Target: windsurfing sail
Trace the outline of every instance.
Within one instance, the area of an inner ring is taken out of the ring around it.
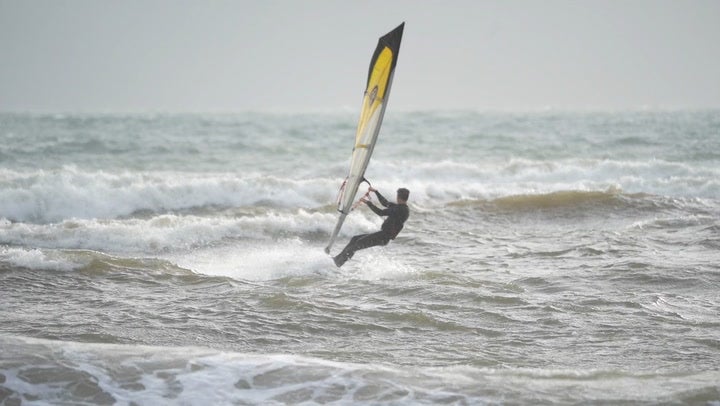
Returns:
[[[369,71],[352,153],[349,173],[341,189],[338,204],[339,217],[325,252],[329,254],[346,217],[352,209],[359,186],[362,182],[376,143],[389,97],[404,27],[404,22],[393,30],[380,38],[370,61]]]

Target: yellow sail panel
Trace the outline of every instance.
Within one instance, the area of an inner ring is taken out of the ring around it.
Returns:
[[[372,68],[364,98],[360,117],[356,135],[356,148],[367,148],[367,141],[362,139],[364,135],[368,134],[366,129],[371,117],[382,104],[384,100],[392,66],[393,66],[393,51],[388,47],[384,47]]]

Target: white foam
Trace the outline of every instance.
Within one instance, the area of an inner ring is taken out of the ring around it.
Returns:
[[[30,249],[11,247],[0,247],[0,262],[17,267],[56,271],[68,271],[76,269],[82,266],[83,264],[72,261],[56,252],[51,251],[47,252],[39,249]]]
[[[276,279],[289,276],[295,276],[326,272],[334,267],[332,261],[323,251],[320,245],[309,245],[297,239],[286,239],[263,244],[256,242],[241,243],[233,246],[215,247],[167,256],[166,259],[184,268],[207,275],[231,277],[235,279],[256,281]]]
[[[267,241],[284,236],[296,236],[305,233],[327,232],[335,222],[336,216],[329,213],[313,213],[302,210],[293,212],[269,212],[255,216],[227,217],[206,217],[190,215],[161,215],[149,219],[91,220],[84,219],[66,220],[60,223],[48,224],[8,223],[0,228],[0,244],[4,244],[50,248],[95,250],[114,253],[158,253],[190,250],[215,245],[227,239],[237,240],[244,239]],[[362,216],[355,216],[343,233],[350,233],[360,229],[365,230],[375,225]]]
[[[397,258],[392,255],[393,247],[382,247],[358,251],[341,269],[344,270],[344,277],[351,279],[355,279],[371,281],[386,280],[404,280],[416,277],[419,273],[416,269],[409,265],[401,258]]]
[[[336,278],[366,280],[370,281],[406,279],[417,276],[417,270],[397,259],[391,257],[387,249],[377,248],[360,251],[340,269],[336,268],[331,257],[324,253],[322,244],[313,244],[297,239],[286,239],[263,243],[255,241],[220,247],[213,247],[168,255],[163,258],[181,267],[202,274],[214,276],[224,276],[239,280],[254,281],[272,280],[291,276],[318,275],[331,275]]]
[[[210,173],[158,172],[126,172],[84,171],[72,166],[66,166],[61,169],[53,171],[18,172],[5,169],[0,170],[0,216],[16,221],[48,223],[70,218],[90,219],[95,218],[115,218],[128,215],[141,210],[160,212],[210,206],[233,207],[251,206],[260,203],[281,207],[316,207],[326,204],[334,199],[334,187],[329,180],[312,179],[302,180],[254,174]]]

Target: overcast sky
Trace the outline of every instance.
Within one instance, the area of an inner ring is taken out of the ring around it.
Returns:
[[[602,1],[365,0],[361,1],[295,0],[273,1],[79,0],[0,0],[0,111],[61,112],[170,112],[311,111],[358,110],[370,58],[379,37],[405,20],[406,26],[390,102],[392,110],[445,109],[499,110],[685,108],[720,108],[720,0]]]

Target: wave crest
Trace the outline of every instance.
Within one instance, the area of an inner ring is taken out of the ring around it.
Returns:
[[[460,200],[452,202],[448,205],[459,207],[477,208],[490,211],[525,211],[548,210],[586,210],[609,209],[626,210],[639,209],[652,211],[689,204],[693,202],[669,199],[643,193],[628,194],[618,188],[612,187],[605,190],[597,191],[567,190],[535,194],[521,194],[496,198],[494,199]]]

